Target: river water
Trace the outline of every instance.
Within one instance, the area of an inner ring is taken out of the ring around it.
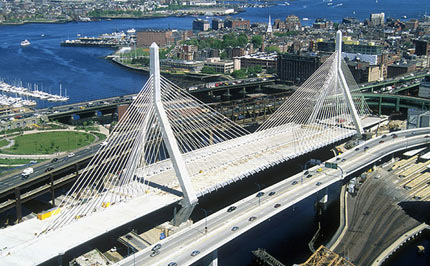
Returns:
[[[133,28],[138,29],[148,28],[163,29],[169,28],[180,29],[191,29],[193,17],[170,17],[139,20],[109,20],[85,23],[47,24],[29,24],[17,26],[0,26],[0,77],[13,84],[36,84],[45,91],[59,94],[60,82],[63,89],[63,95],[66,89],[71,103],[133,93],[137,93],[147,79],[145,75],[122,68],[107,61],[104,57],[114,51],[112,49],[102,48],[70,47],[61,47],[60,42],[66,39],[76,39],[78,34],[82,36],[97,36],[101,34]],[[286,5],[285,2],[277,2],[281,5],[264,8],[249,8],[244,12],[233,16],[246,18],[253,22],[267,22],[269,14],[274,19],[282,19],[291,14],[310,19],[303,24],[310,24],[315,18],[324,17],[331,20],[338,21],[347,16],[354,16],[360,19],[367,18],[372,13],[385,11],[386,16],[400,17],[405,16],[409,18],[421,16],[430,8],[430,0],[417,0],[413,1],[401,0],[333,0],[333,5],[327,6],[328,0],[295,0]],[[55,104],[44,101],[38,101],[38,107],[45,107]],[[20,42],[25,39],[30,40],[31,45],[27,47],[21,47]]]

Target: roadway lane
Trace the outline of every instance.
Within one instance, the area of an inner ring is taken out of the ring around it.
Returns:
[[[49,161],[48,163],[37,164],[28,166],[34,168],[34,173],[29,175],[29,177],[25,179],[22,178],[21,171],[15,174],[5,176],[0,179],[0,195],[15,187],[24,185],[30,183],[39,179],[41,175],[45,175],[45,170],[49,167],[53,167],[54,172],[60,168],[64,168],[66,166],[71,165],[83,159],[92,155],[97,152],[100,147],[100,144],[96,144],[74,152],[76,156],[70,157],[70,158],[66,156],[59,158],[57,162],[53,162]]]
[[[134,265],[134,263],[141,265],[167,265],[171,262],[175,262],[179,265],[187,265],[197,261],[221,246],[260,223],[301,200],[340,180],[349,173],[353,173],[365,167],[394,152],[420,145],[430,142],[430,138],[425,136],[429,129],[424,130],[399,132],[376,138],[359,145],[358,147],[339,156],[338,162],[342,170],[326,169],[320,173],[316,171],[319,166],[311,168],[312,177],[307,178],[301,173],[264,190],[265,194],[259,201],[255,194],[248,197],[234,204],[237,208],[232,212],[227,212],[228,207],[208,217],[207,221],[209,230],[206,235],[204,231],[205,219],[201,220],[193,225],[159,242],[162,246],[159,254],[154,257],[150,257],[151,247],[141,251],[118,263],[118,265]],[[195,256],[190,255],[195,250],[199,250],[199,254]],[[267,196],[270,191],[277,192],[272,196]],[[248,221],[251,216],[258,217],[253,221]],[[235,231],[231,231],[234,226],[240,227]],[[275,204],[281,204],[275,209]],[[330,160],[334,161],[338,158]]]

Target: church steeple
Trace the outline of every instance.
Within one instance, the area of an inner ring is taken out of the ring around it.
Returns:
[[[272,36],[272,26],[271,21],[271,17],[269,14],[269,19],[266,33],[267,33],[268,36]]]

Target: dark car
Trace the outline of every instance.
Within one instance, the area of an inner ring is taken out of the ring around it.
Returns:
[[[423,138],[430,138],[430,135],[427,135]]]
[[[384,143],[384,141],[382,140],[380,140],[379,143]]]
[[[268,196],[272,196],[275,195],[276,192],[275,191],[271,191],[268,195]]]
[[[256,195],[256,197],[262,197],[264,194],[264,192],[258,192]]]
[[[308,178],[312,177],[312,174],[309,174],[305,177]]]
[[[386,138],[387,136],[388,135],[384,135],[380,138]]]
[[[354,149],[356,150],[354,151],[359,151],[361,149],[358,147]]]
[[[48,172],[53,170],[55,168],[51,167],[49,167],[45,169],[45,172]]]
[[[232,206],[228,208],[227,212],[231,212],[235,210],[237,208],[234,206]]]
[[[171,262],[167,265],[170,266],[177,266],[177,263],[175,262]]]
[[[277,208],[281,206],[281,204],[276,204],[275,203],[274,208]]]
[[[292,185],[296,185],[297,183],[297,181],[293,181],[292,184]]]
[[[234,226],[234,228],[233,226],[231,230],[234,231],[236,231],[240,228],[238,226]]]
[[[367,146],[365,146],[364,149],[365,150],[369,149],[369,147]]]
[[[318,182],[317,181],[316,186],[320,186],[322,183],[323,182]]]
[[[251,216],[249,219],[250,223],[251,222],[257,219],[256,218],[255,216]]]
[[[158,255],[160,252],[159,250],[157,250],[153,251],[150,255],[150,257],[154,257]]]
[[[394,134],[393,133],[392,138],[397,138],[398,137],[397,134]]]
[[[194,250],[191,254],[191,256],[195,256],[199,254],[200,252],[198,250]]]
[[[304,175],[308,175],[309,173],[309,171],[307,169],[304,173]]]
[[[58,158],[53,158],[51,161],[51,163],[54,163],[58,161]]]

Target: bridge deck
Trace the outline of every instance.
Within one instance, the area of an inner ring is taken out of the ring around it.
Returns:
[[[48,260],[70,249],[86,242],[111,230],[163,207],[180,200],[181,196],[158,189],[152,188],[148,194],[133,199],[125,203],[116,204],[92,215],[79,220],[63,228],[37,238],[34,234],[41,232],[53,218],[41,221],[34,218],[17,225],[4,229],[0,231],[0,246],[2,261],[10,265],[34,265]],[[229,149],[219,145],[220,150],[217,154],[218,160],[223,160],[230,163],[224,167],[211,171],[209,175],[200,175],[192,180],[194,186],[201,196],[229,183],[236,181],[245,176],[242,172],[249,171],[259,171],[281,162],[353,135],[355,131],[342,129],[330,133],[333,138],[335,132],[336,138],[324,140],[324,136],[328,131],[315,131],[311,138],[315,138],[315,143],[320,142],[312,147],[305,148],[301,151],[293,151],[292,144],[294,138],[292,133],[275,135],[262,140],[257,144],[245,146],[239,144],[246,144],[246,137],[242,137],[242,142]],[[164,186],[172,190],[180,190],[175,177],[169,170],[152,176],[150,181],[160,186]],[[202,158],[191,163],[189,168],[198,171],[200,165],[215,161],[208,158]],[[363,120],[363,125],[371,126],[379,122],[378,118],[370,117]],[[185,156],[188,161],[192,157],[199,157],[198,153]],[[267,150],[268,145],[273,148]],[[236,159],[231,163],[232,157]],[[208,156],[214,156],[214,152]],[[264,156],[265,160],[260,159]]]

